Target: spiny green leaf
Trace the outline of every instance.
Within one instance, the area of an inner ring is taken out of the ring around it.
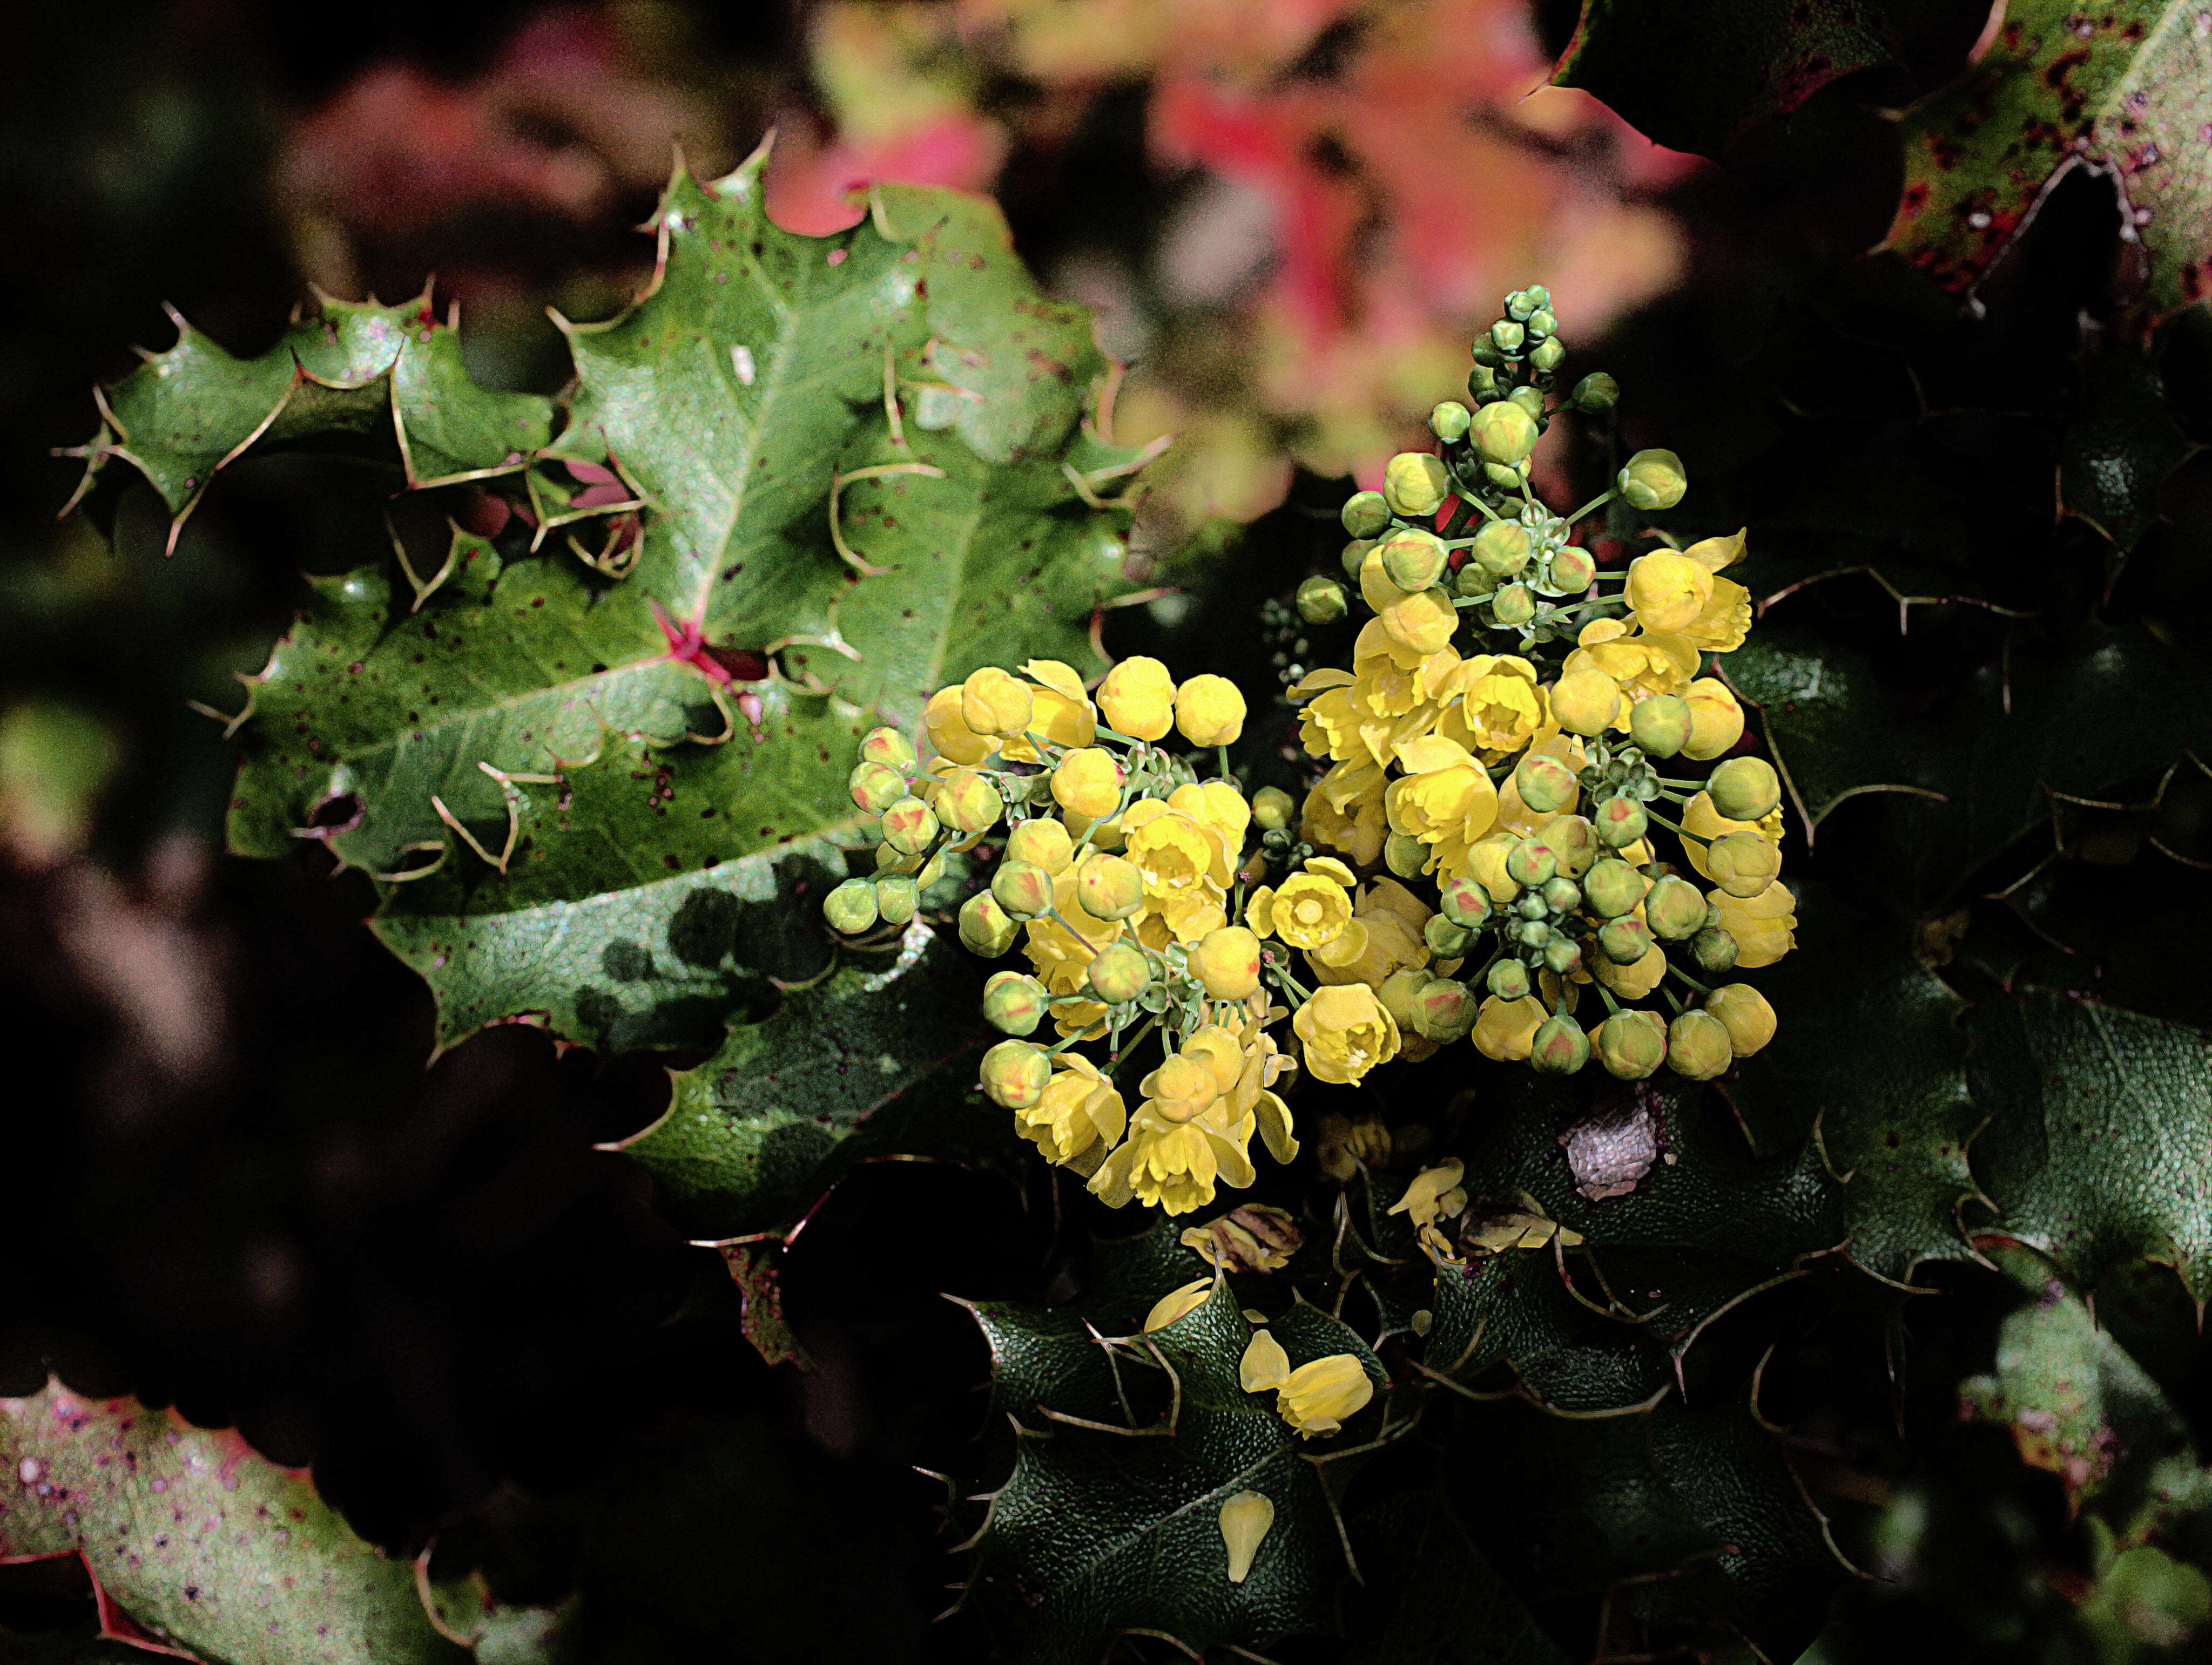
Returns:
[[[1865,0],[1698,0],[1658,9],[1625,0],[1583,0],[1581,19],[1553,75],[1553,84],[1589,90],[1657,143],[1717,158],[1749,129],[1794,110],[1823,85],[1842,76],[1893,61],[1888,28],[1879,8]]]
[[[1410,1493],[1380,1502],[1350,1523],[1350,1535],[1366,1583],[1351,1601],[1346,1632],[1355,1639],[1343,1665],[1565,1665],[1566,1656],[1539,1627],[1519,1597],[1475,1546],[1445,1501],[1431,1494]]]
[[[2162,317],[2212,291],[2212,174],[2203,166],[2203,128],[2212,117],[2212,39],[2202,27],[2200,0],[2012,0],[1987,53],[1958,79],[1901,118],[1906,183],[1887,244],[1949,289],[1969,290],[2020,233],[2038,204],[2066,172],[2084,166],[2110,172],[2118,180],[2130,233],[2148,257],[2146,311]]]
[[[1996,1229],[2045,1253],[2078,1284],[2093,1288],[2120,1265],[2142,1256],[2172,1264],[2199,1303],[2212,1296],[2212,1172],[2204,1157],[2212,1146],[2212,1044],[2203,1032],[2044,987],[2023,986],[1984,1001],[1975,1009],[1970,1081],[1977,1103],[1992,1119],[1972,1148],[1973,1168],[1997,1212]]]
[[[130,1400],[87,1401],[53,1383],[30,1398],[0,1400],[0,1462],[10,1481],[0,1489],[0,1561],[80,1553],[103,1589],[133,1622],[160,1638],[223,1665],[284,1665],[346,1662],[363,1665],[441,1665],[470,1656],[432,1626],[408,1564],[389,1560],[357,1537],[316,1495],[304,1474],[280,1468],[255,1455],[234,1432],[201,1430]]]
[[[2185,434],[2158,370],[2137,354],[2117,352],[2095,361],[2087,373],[2081,399],[2068,421],[2060,454],[2059,488],[2062,510],[2089,522],[2113,543],[2117,554],[2125,557],[2159,515],[2159,493],[2167,477],[2197,449]]]

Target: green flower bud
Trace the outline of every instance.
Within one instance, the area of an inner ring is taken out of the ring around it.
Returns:
[[[1551,1017],[1540,1026],[1533,1037],[1530,1063],[1540,1073],[1562,1075],[1577,1073],[1589,1061],[1589,1047],[1584,1031],[1570,1017],[1562,1014]]]
[[[1499,520],[1487,523],[1475,534],[1470,549],[1470,565],[1478,566],[1494,578],[1510,578],[1525,570],[1531,555],[1530,540],[1525,529],[1515,521]]]
[[[1711,974],[1724,974],[1735,967],[1740,950],[1739,941],[1731,932],[1718,925],[1709,925],[1695,934],[1690,941],[1690,952],[1701,969]]]
[[[1610,848],[1623,848],[1642,839],[1648,828],[1648,814],[1643,804],[1632,797],[1616,796],[1604,801],[1594,808],[1591,818],[1598,841]]]
[[[1544,397],[1542,391],[1532,385],[1523,384],[1512,390],[1509,396],[1510,400],[1522,407],[1533,421],[1539,421],[1544,415]]]
[[[1137,999],[1152,981],[1152,966],[1146,955],[1139,949],[1126,942],[1116,942],[1104,948],[1091,960],[1086,971],[1086,979],[1092,992],[1107,1005],[1119,1004]]]
[[[1035,1105],[1042,1097],[1051,1075],[1051,1063],[1043,1050],[1024,1040],[1011,1039],[996,1044],[983,1055],[979,1073],[980,1084],[986,1095],[1006,1109],[1022,1110]]]
[[[1456,924],[1473,929],[1480,928],[1487,922],[1494,908],[1488,893],[1478,880],[1464,875],[1449,879],[1439,887],[1439,910],[1443,916]]]
[[[859,750],[862,761],[882,764],[895,770],[903,771],[913,767],[917,760],[914,747],[904,735],[893,729],[878,726],[863,736]]]
[[[1550,814],[1564,810],[1573,799],[1579,787],[1575,772],[1558,758],[1545,753],[1532,753],[1523,757],[1514,771],[1513,784],[1524,805],[1539,814]]]
[[[1251,800],[1252,820],[1263,831],[1277,831],[1287,826],[1294,817],[1297,807],[1290,795],[1279,787],[1268,786],[1261,789]]]
[[[1383,495],[1389,507],[1398,514],[1411,519],[1433,516],[1449,491],[1449,477],[1443,461],[1431,453],[1408,451],[1395,455],[1386,468]]]
[[[894,802],[883,812],[879,822],[886,842],[902,855],[919,855],[936,839],[939,830],[938,820],[929,805],[913,796],[904,796]]]
[[[1733,898],[1749,899],[1762,893],[1778,876],[1783,861],[1778,849],[1757,832],[1738,831],[1723,835],[1709,845],[1705,853],[1710,876],[1721,890]]]
[[[1054,905],[1053,876],[1040,866],[1018,860],[1003,861],[991,881],[991,894],[1009,916],[1017,920],[1025,920],[1046,913]]]
[[[1353,539],[1371,539],[1378,536],[1390,523],[1390,507],[1382,493],[1370,489],[1356,492],[1343,506],[1340,512],[1340,522],[1346,533]]]
[[[1540,921],[1546,919],[1551,911],[1548,904],[1544,900],[1540,887],[1521,895],[1512,905],[1512,911],[1515,917],[1519,919]],[[1539,943],[1545,939],[1538,938]]]
[[[1667,941],[1684,941],[1692,936],[1707,924],[1709,908],[1704,898],[1693,885],[1677,876],[1670,875],[1657,880],[1646,899],[1645,916],[1654,935]]]
[[[1434,406],[1429,418],[1429,428],[1440,439],[1448,443],[1456,441],[1466,434],[1472,417],[1466,406],[1455,401],[1443,401]]]
[[[1535,599],[1526,585],[1514,584],[1504,587],[1497,591],[1492,602],[1492,615],[1502,627],[1517,627],[1528,622],[1534,616]]]
[[[1478,367],[1492,367],[1501,366],[1504,360],[1504,355],[1486,332],[1476,337],[1471,344],[1470,354]],[[1476,391],[1470,378],[1470,391]],[[1478,403],[1483,395],[1476,391]]]
[[[1583,966],[1583,954],[1580,946],[1572,940],[1563,935],[1556,935],[1543,948],[1542,957],[1546,966],[1559,976],[1568,977]]]
[[[1618,402],[1620,391],[1616,379],[1607,372],[1599,372],[1588,374],[1577,383],[1571,397],[1571,402],[1577,410],[1586,414],[1600,415],[1611,410]]]
[[[1535,423],[1528,410],[1510,398],[1484,405],[1473,415],[1469,433],[1478,454],[1488,463],[1511,469],[1530,455],[1537,437]]]
[[[1623,497],[1636,508],[1648,511],[1669,509],[1680,502],[1686,489],[1686,476],[1680,458],[1670,451],[1655,449],[1638,451],[1620,471],[1616,483]]]
[[[1534,370],[1547,375],[1555,372],[1564,362],[1566,354],[1564,345],[1555,337],[1539,343],[1528,354],[1528,361]]]
[[[1667,1031],[1667,1063],[1675,1073],[1693,1081],[1711,1080],[1723,1073],[1733,1063],[1733,1048],[1724,1025],[1705,1011],[1692,1009],[1676,1014]]]
[[[1555,332],[1557,326],[1556,318],[1542,302],[1537,302],[1537,310],[1529,314],[1525,322],[1529,335],[1533,337],[1550,336]]]
[[[1583,899],[1582,890],[1571,878],[1560,875],[1547,881],[1540,888],[1540,897],[1551,911],[1558,913],[1571,912],[1581,905]]]
[[[1497,397],[1498,379],[1495,371],[1488,365],[1479,362],[1470,372],[1468,380],[1468,388],[1471,403],[1478,406]]]
[[[1523,887],[1540,887],[1554,876],[1557,868],[1556,856],[1545,844],[1534,839],[1523,839],[1516,843],[1506,856],[1504,865],[1508,876]]]
[[[1483,465],[1484,476],[1496,487],[1506,492],[1517,491],[1525,480],[1529,465],[1525,457],[1520,464],[1510,466],[1486,462]]]
[[[1051,816],[1037,816],[1018,822],[1010,831],[1004,851],[1005,859],[1033,863],[1054,875],[1066,868],[1073,856],[1073,841],[1064,824]]]
[[[881,877],[875,881],[876,899],[879,917],[884,923],[903,927],[911,921],[919,906],[921,883],[915,876],[898,875]]]
[[[1592,911],[1601,917],[1610,918],[1629,914],[1644,896],[1648,883],[1632,864],[1616,857],[1607,857],[1595,863],[1583,880],[1584,896]]]
[[[1589,588],[1595,578],[1595,562],[1589,554],[1579,547],[1570,546],[1556,551],[1552,562],[1552,580],[1554,589],[1564,594],[1577,594]]]
[[[1463,562],[1456,572],[1454,586],[1456,594],[1462,597],[1477,598],[1491,595],[1498,586],[1498,579],[1473,559]]]
[[[1386,839],[1383,850],[1383,863],[1391,873],[1401,879],[1415,879],[1424,871],[1430,854],[1428,847],[1417,838],[1393,832]]]
[[[834,929],[849,935],[863,932],[876,923],[879,913],[875,887],[866,879],[852,878],[842,882],[825,895],[823,904],[823,915]]]
[[[1005,801],[992,778],[973,769],[959,769],[945,778],[932,805],[940,822],[966,837],[981,833],[995,826],[1004,813]]]
[[[1416,999],[1421,989],[1435,979],[1431,972],[1418,967],[1403,967],[1388,976],[1376,990],[1377,1000],[1403,1029],[1413,1028],[1416,1016]]]
[[[1553,935],[1553,928],[1541,918],[1526,921],[1513,932],[1514,939],[1525,948],[1540,952],[1550,941]]]
[[[1539,283],[1528,286],[1522,293],[1531,308],[1549,308],[1551,305],[1551,296],[1547,286]]]
[[[1012,971],[1002,971],[994,973],[985,984],[981,1008],[987,1021],[1004,1033],[1022,1038],[1034,1032],[1048,1008],[1048,995],[1043,985],[1032,977]]]
[[[1465,984],[1451,979],[1433,978],[1415,996],[1413,1028],[1425,1039],[1444,1045],[1464,1038],[1471,1032],[1480,1007],[1477,998]]]
[[[1012,947],[1020,929],[1018,924],[988,891],[970,897],[960,908],[957,917],[959,941],[971,952],[984,959],[995,959],[1004,954]]]
[[[1779,805],[1780,784],[1774,769],[1761,758],[1746,756],[1729,759],[1714,770],[1706,784],[1714,807],[1726,819],[1741,821],[1757,821],[1772,812]]]
[[[1651,757],[1673,758],[1688,742],[1692,730],[1692,717],[1688,705],[1676,695],[1664,694],[1647,698],[1634,705],[1630,714],[1630,733],[1636,745]]]
[[[886,764],[863,760],[848,773],[848,786],[854,803],[865,813],[879,814],[907,794],[907,782],[900,771]]]
[[[1145,904],[1143,873],[1133,863],[1120,857],[1099,854],[1086,858],[1077,871],[1077,899],[1083,911],[1100,920],[1124,919],[1141,911]]]
[[[1524,321],[1543,303],[1537,300],[1527,290],[1516,290],[1504,298],[1504,307],[1508,318],[1516,322]]]
[[[1518,960],[1501,960],[1492,966],[1486,979],[1486,984],[1491,993],[1508,1001],[1526,997],[1530,990],[1530,981],[1527,967]]]
[[[1519,324],[1508,319],[1494,324],[1489,333],[1492,342],[1501,351],[1509,354],[1515,353],[1523,345],[1526,336],[1525,329]]]
[[[1445,570],[1448,556],[1441,541],[1432,533],[1418,529],[1406,529],[1394,534],[1379,546],[1384,572],[1394,584],[1408,594],[1415,594],[1433,585]]]
[[[1596,938],[1600,952],[1613,964],[1624,966],[1633,965],[1645,957],[1653,944],[1651,933],[1644,923],[1627,915],[1611,918],[1600,930]]]
[[[1315,575],[1304,580],[1296,593],[1295,604],[1300,616],[1307,624],[1319,626],[1333,623],[1343,618],[1348,610],[1348,602],[1344,585],[1324,575]]]
[[[1474,937],[1473,931],[1451,921],[1440,912],[1425,921],[1423,934],[1425,943],[1431,953],[1440,958],[1450,959],[1463,956]]]
[[[1340,566],[1346,576],[1356,583],[1367,554],[1375,546],[1373,540],[1357,539],[1346,542],[1340,552]]]
[[[1657,1014],[1642,1010],[1619,1011],[1607,1017],[1597,1030],[1595,1051],[1605,1069],[1619,1080],[1644,1080],[1655,1072],[1667,1057],[1667,1032]]]

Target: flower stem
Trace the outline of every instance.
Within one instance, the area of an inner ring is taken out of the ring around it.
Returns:
[[[1584,505],[1565,518],[1570,524],[1578,523],[1585,517],[1607,503],[1619,494],[1618,487],[1609,489]]]

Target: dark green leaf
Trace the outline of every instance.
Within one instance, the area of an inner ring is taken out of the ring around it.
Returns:
[[[1445,1503],[1435,1495],[1414,1493],[1392,1498],[1364,1511],[1350,1524],[1352,1541],[1366,1582],[1350,1603],[1346,1630],[1356,1640],[1343,1665],[1565,1665],[1566,1656],[1538,1626],[1518,1596],[1478,1549]]]
[[[2089,522],[2112,542],[2121,557],[2130,553],[2159,514],[2159,495],[2166,479],[2197,449],[2185,434],[2159,372],[2136,354],[2118,352],[2094,362],[2086,377],[2082,397],[2068,421],[2060,451],[2059,490],[2062,510]]]

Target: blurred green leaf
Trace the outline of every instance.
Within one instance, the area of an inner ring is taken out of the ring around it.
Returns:
[[[2127,556],[2159,514],[2159,496],[2166,479],[2197,448],[2187,439],[2159,372],[2135,353],[2116,352],[2094,361],[2087,372],[2081,398],[2067,422],[2059,457],[2059,494],[2062,511],[2088,521],[2114,545],[2118,556]]]
[[[1365,1511],[1350,1524],[1351,1540],[1366,1582],[1349,1604],[1346,1631],[1355,1639],[1343,1665],[1565,1665],[1567,1658],[1537,1625],[1519,1597],[1490,1564],[1443,1500],[1433,1494],[1409,1493],[1387,1499]]]

